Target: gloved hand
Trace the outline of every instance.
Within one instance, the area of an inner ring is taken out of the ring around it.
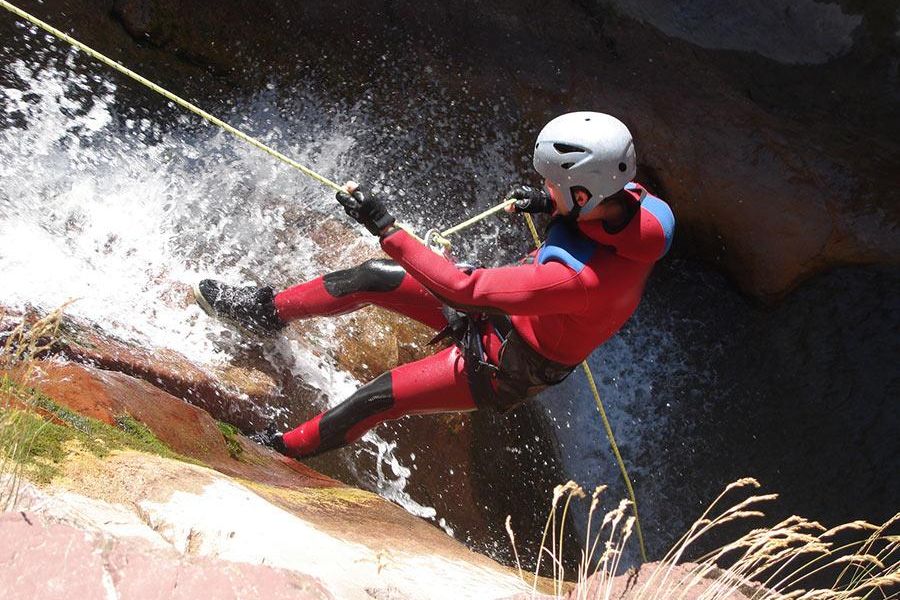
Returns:
[[[388,211],[380,198],[361,187],[356,187],[352,193],[341,191],[336,194],[336,198],[344,208],[345,212],[374,235],[380,235],[382,231],[391,226],[395,223],[395,218]]]
[[[509,212],[542,213],[552,213],[554,210],[554,205],[549,195],[543,190],[525,185],[520,185],[513,188],[508,195],[508,198],[517,200],[507,209]]]

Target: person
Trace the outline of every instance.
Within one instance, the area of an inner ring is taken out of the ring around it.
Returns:
[[[350,181],[336,197],[347,213],[378,238],[389,259],[372,259],[352,268],[330,273],[275,294],[271,288],[237,288],[214,280],[203,280],[194,289],[199,304],[210,314],[262,333],[274,333],[295,319],[343,314],[372,304],[410,317],[441,333],[437,337],[452,336],[456,343],[420,360],[398,366],[362,386],[345,401],[289,431],[275,433],[271,442],[279,452],[300,459],[350,444],[383,421],[410,415],[482,409],[510,410],[547,387],[559,383],[596,348],[616,333],[636,309],[653,265],[671,248],[675,219],[667,204],[632,180],[637,169],[633,139],[625,124],[612,116],[595,112],[573,112],[554,118],[539,133],[534,150],[534,168],[543,178],[544,190],[519,185],[511,193],[510,212],[551,213],[545,243],[517,265],[494,268],[459,267],[397,226],[387,207],[390,200]]]

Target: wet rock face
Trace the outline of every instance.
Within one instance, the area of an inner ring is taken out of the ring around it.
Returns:
[[[148,382],[166,392],[205,409],[218,418],[230,422],[247,431],[264,430],[270,419],[263,407],[285,396],[284,386],[277,372],[254,370],[252,357],[247,357],[242,367],[226,366],[221,369],[204,370],[179,353],[165,349],[149,349],[125,342],[103,332],[101,328],[73,319],[67,319],[63,324],[62,333],[56,345],[56,351],[74,361],[88,364],[109,371],[119,372]],[[301,382],[289,379],[292,402],[302,403],[316,397],[315,391]]]
[[[824,63],[849,51],[853,44],[855,34],[864,19],[860,15],[844,13],[838,4],[819,2],[812,0],[759,0],[752,2],[724,2],[713,0],[615,0],[609,3],[629,16],[652,25],[667,35],[681,39],[703,48],[736,50],[755,53],[783,64],[813,64]],[[769,35],[759,35],[765,31]]]
[[[665,315],[663,334],[678,340],[667,349],[690,349],[666,369],[631,371],[613,363],[597,374],[625,382],[605,398],[611,404],[640,389],[641,395],[626,417],[654,424],[656,415],[666,415],[665,427],[640,429],[641,435],[621,439],[634,478],[652,556],[666,551],[698,515],[700,499],[714,498],[721,483],[751,474],[780,495],[778,503],[764,510],[775,519],[799,513],[829,526],[858,519],[883,521],[895,514],[900,482],[894,474],[900,471],[900,415],[895,407],[900,388],[900,339],[900,270],[895,268],[840,269],[813,279],[776,308],[757,307],[733,291],[723,291],[720,275],[687,267],[681,260],[657,271],[642,308],[645,317]],[[584,466],[584,439],[569,438],[562,454]],[[562,388],[555,399],[563,411],[587,397],[569,400]],[[607,449],[587,456],[599,462]],[[624,492],[612,481],[613,498]]]
[[[60,0],[28,7],[39,13],[64,14],[75,34],[213,107],[230,93],[254,92],[273,77],[285,84],[308,77],[337,102],[357,102],[361,91],[384,114],[441,141],[434,150],[463,161],[474,156],[459,128],[485,133],[502,126],[522,142],[508,151],[526,176],[530,174],[527,156],[535,132],[549,118],[567,109],[592,108],[620,115],[636,135],[640,178],[672,204],[679,222],[675,251],[686,256],[698,257],[726,271],[745,292],[773,301],[808,277],[836,265],[898,262],[900,245],[896,234],[900,182],[896,74],[898,54],[896,14],[881,7],[816,2],[765,4],[756,12],[743,3],[688,3],[675,0],[597,4],[557,1],[524,6],[518,1],[464,6],[425,2],[395,4],[375,1],[319,5],[273,2],[182,3],[171,0],[116,0],[107,14],[81,0]],[[460,107],[448,111],[450,125],[421,117],[397,88],[412,84],[425,106],[448,98]],[[386,170],[416,149],[400,149],[395,161],[387,148]],[[438,86],[414,84],[417,73]],[[334,31],[346,28],[342,43],[335,43]],[[403,186],[403,174],[393,176]]]
[[[296,487],[331,487],[339,484],[321,472],[347,482],[374,480],[377,470],[384,468],[379,457],[362,452],[358,444],[300,462],[282,457],[236,436],[241,456],[235,458],[215,420],[231,423],[249,435],[264,430],[270,420],[264,407],[277,407],[282,410],[278,425],[292,427],[316,415],[323,407],[309,386],[279,364],[259,364],[259,369],[232,366],[207,372],[176,352],[141,348],[104,334],[100,329],[66,317],[51,356],[37,365],[33,385],[58,403],[78,413],[112,424],[125,413],[144,423],[175,452],[200,461],[226,474],[262,484]],[[423,506],[432,507],[458,540],[499,559],[513,560],[503,523],[510,514],[514,530],[527,537],[544,526],[547,504],[561,472],[551,433],[538,413],[527,405],[505,416],[489,412],[411,417],[380,426],[396,444],[395,455],[404,459],[415,455],[415,470],[404,491]],[[421,339],[426,333],[420,326],[386,321],[385,312],[364,311],[355,322],[367,332],[382,331],[381,337],[359,339],[345,333],[341,339],[343,364],[361,377],[373,376],[429,351]],[[18,322],[18,315],[0,307],[0,336]],[[526,545],[520,549],[522,561],[533,561],[535,548]],[[238,357],[236,363],[249,363],[247,358]],[[368,356],[377,360],[361,363]]]
[[[197,460],[223,473],[262,483],[308,487],[335,487],[339,483],[301,464],[265,450],[236,434],[227,437],[209,413],[167,393],[147,382],[119,372],[104,370],[81,364],[47,360],[36,363],[32,384],[58,404],[77,413],[115,426],[119,417],[127,415],[146,425],[161,441],[178,454]]]

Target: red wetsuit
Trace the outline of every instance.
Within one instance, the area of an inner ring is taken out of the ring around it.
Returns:
[[[533,365],[542,362],[570,370],[617,331],[636,309],[653,264],[669,250],[675,224],[669,206],[634,183],[625,188],[634,197],[636,213],[619,231],[610,231],[602,221],[578,221],[577,230],[561,218],[551,223],[547,242],[523,264],[507,267],[464,270],[434,253],[401,229],[389,234],[380,241],[383,249],[394,261],[370,261],[353,269],[333,273],[289,289],[276,296],[275,302],[279,317],[286,321],[297,318],[345,313],[371,303],[411,317],[439,331],[448,324],[442,309],[445,304],[467,312],[509,314],[513,336]],[[298,456],[314,454],[352,442],[380,422],[411,414],[471,410],[486,402],[472,396],[472,373],[465,368],[470,357],[455,345],[416,362],[400,366],[367,384],[342,404],[283,435],[288,451]],[[480,337],[487,362],[504,367],[499,327],[485,326]],[[516,388],[524,396],[544,386]]]

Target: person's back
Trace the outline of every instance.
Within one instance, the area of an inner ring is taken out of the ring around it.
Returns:
[[[630,317],[639,304],[646,281],[655,263],[668,252],[674,231],[674,218],[667,204],[646,192],[642,186],[632,183],[625,188],[634,204],[633,215],[621,229],[611,231],[600,221],[577,222],[577,232],[570,224],[560,218],[550,224],[547,240],[534,259],[537,264],[555,261],[565,264],[577,275],[585,288],[585,305],[582,310],[543,315],[516,315],[512,317],[513,324],[527,342],[550,359],[566,364],[579,364],[597,347],[614,335]]]

